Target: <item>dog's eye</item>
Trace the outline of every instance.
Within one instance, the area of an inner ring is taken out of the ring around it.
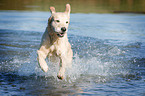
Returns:
[[[59,23],[61,21],[57,20],[55,21]]]
[[[66,25],[68,22],[69,21],[66,21]]]

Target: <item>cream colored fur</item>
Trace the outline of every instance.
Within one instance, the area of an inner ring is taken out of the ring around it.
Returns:
[[[48,26],[47,26],[45,31],[42,37],[41,45],[40,46],[39,50],[37,50],[38,57],[37,58],[40,66],[43,71],[46,72],[48,71],[48,66],[45,60],[46,58],[47,57],[53,61],[56,59],[52,57],[58,57],[59,59],[59,64],[60,68],[57,76],[59,79],[63,79],[65,75],[65,71],[66,67],[71,66],[73,53],[71,47],[70,43],[68,42],[67,33],[69,23],[70,19],[70,5],[68,4],[66,4],[66,8],[65,12],[55,12],[55,8],[54,7],[50,7],[51,13],[51,15],[48,22]]]

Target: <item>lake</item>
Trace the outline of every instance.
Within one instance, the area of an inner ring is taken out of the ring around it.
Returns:
[[[0,95],[3,96],[15,95],[28,96],[62,96],[73,95],[75,96],[80,95],[89,96],[87,95],[98,96],[145,96],[145,14],[136,14],[132,13],[118,14],[106,13],[102,14],[98,13],[71,13],[71,19],[68,33],[68,37],[72,47],[74,55],[73,60],[72,68],[66,70],[66,76],[64,80],[58,80],[57,77],[58,68],[58,64],[53,64],[47,60],[48,65],[50,69],[47,73],[44,73],[39,66],[37,60],[37,54],[36,52],[39,47],[43,33],[47,25],[47,21],[51,13],[47,11],[43,11],[11,10],[1,10],[0,13]]]

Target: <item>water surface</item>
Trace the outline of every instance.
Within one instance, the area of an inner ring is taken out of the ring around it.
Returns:
[[[75,13],[71,14],[71,22],[69,28],[68,37],[71,44],[74,53],[72,69],[67,69],[66,74],[66,78],[63,80],[58,80],[57,77],[58,68],[58,64],[53,64],[47,60],[48,61],[49,71],[45,74],[39,67],[37,61],[37,56],[36,51],[39,47],[42,35],[47,25],[47,20],[50,15],[50,12],[41,12],[37,11],[33,12],[25,11],[0,11],[0,90],[0,95],[27,95],[31,96],[42,95],[54,95],[58,96],[69,95],[97,95],[106,96],[110,95],[117,96],[145,96],[144,88],[145,90],[145,24],[145,15],[133,14],[85,14]]]

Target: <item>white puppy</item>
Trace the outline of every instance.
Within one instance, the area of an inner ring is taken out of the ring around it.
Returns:
[[[38,57],[37,58],[40,66],[43,71],[46,72],[48,71],[48,66],[45,60],[46,58],[47,57],[49,58],[47,59],[52,59],[52,61],[55,59],[51,57],[57,57],[59,58],[60,66],[59,72],[57,76],[60,79],[64,79],[65,69],[67,66],[71,66],[72,58],[73,54],[70,43],[68,41],[67,35],[68,27],[70,20],[70,5],[68,4],[66,4],[66,8],[65,12],[55,12],[55,8],[54,7],[50,7],[51,13],[51,15],[48,21],[48,26],[47,26],[44,34],[43,35],[41,43],[39,50],[37,50]]]

